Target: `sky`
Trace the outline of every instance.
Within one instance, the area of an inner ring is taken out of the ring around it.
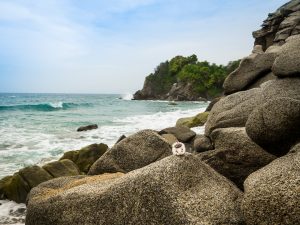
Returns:
[[[251,52],[253,45],[252,31],[258,30],[263,21],[269,13],[274,11],[287,1],[284,0],[176,0],[31,0],[0,0],[0,92],[22,93],[133,93],[142,87],[145,76],[151,73],[158,64],[177,55],[187,56],[196,54],[201,62],[205,60],[219,64],[226,64],[230,61],[245,57]]]

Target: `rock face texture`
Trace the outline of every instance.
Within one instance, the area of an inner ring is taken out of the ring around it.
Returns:
[[[250,115],[248,119],[246,124],[246,128],[247,132],[251,139],[267,150],[272,154],[280,156],[286,154],[290,149],[294,145],[300,141],[300,100],[297,100],[289,98],[275,98],[275,99],[268,101],[255,109]]]
[[[182,156],[171,156],[143,168],[131,172],[118,179],[104,180],[99,176],[81,178],[60,178],[44,183],[33,190],[29,196],[26,225],[52,225],[83,224],[87,225],[102,224],[109,224],[120,225],[124,224],[141,225],[149,224],[158,225],[171,225],[220,224],[236,225],[242,224],[243,220],[240,209],[240,202],[242,194],[234,185],[195,156],[190,154]]]
[[[263,149],[252,141],[246,134],[245,128],[223,128],[223,129],[215,129],[211,136],[215,146],[214,150],[201,153],[198,155],[202,160],[213,168],[236,184],[240,189],[243,189],[243,184],[245,179],[252,173],[268,164],[273,161],[276,157],[268,153]]]
[[[110,172],[108,173],[121,172],[128,172],[145,166],[172,154],[171,147],[169,143],[163,138],[154,131],[150,130],[144,130],[135,134],[124,139],[115,145],[95,162],[90,169],[88,175],[95,175]]]
[[[261,45],[265,51],[269,46],[282,44],[289,36],[294,35],[300,34],[300,11],[299,0],[292,0],[287,3],[281,7],[274,13],[270,13],[268,17],[264,22],[261,29],[257,31],[253,32],[253,37],[254,35],[256,45]]]
[[[265,167],[251,174],[246,180],[244,185],[245,193],[242,205],[242,208],[247,224],[251,225],[258,224],[267,224],[265,225],[281,224],[290,225],[299,224],[300,218],[300,190],[299,192],[300,185],[300,152],[290,154],[275,160]]]
[[[197,116],[182,118],[178,119],[176,123],[176,126],[186,126],[190,128],[195,127],[202,126],[206,123],[209,113],[210,112],[203,112],[196,115]]]
[[[159,132],[159,134],[173,134],[180,142],[184,142],[186,143],[192,140],[196,135],[196,133],[187,127],[185,126],[178,126],[176,127],[172,127],[166,128]]]

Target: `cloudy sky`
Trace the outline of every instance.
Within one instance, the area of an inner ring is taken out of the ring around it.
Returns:
[[[106,93],[132,93],[136,90],[141,88],[145,77],[161,62],[178,55],[186,55],[196,54],[199,60],[206,60],[220,64],[246,56],[251,51],[253,44],[252,31],[257,30],[269,12],[273,11],[286,2],[286,0],[249,0],[245,1],[237,0],[85,0],[0,0],[0,92]]]

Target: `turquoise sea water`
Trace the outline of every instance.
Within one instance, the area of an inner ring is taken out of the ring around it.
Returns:
[[[166,101],[130,101],[130,95],[105,95],[97,94],[93,95],[75,94],[0,94],[0,179],[6,175],[10,175],[17,171],[21,168],[33,164],[37,164],[41,165],[49,161],[57,159],[62,156],[63,152],[80,148],[93,143],[98,143],[102,142],[112,146],[122,134],[129,135],[142,129],[153,129],[158,130],[167,127],[175,125],[177,119],[181,117],[192,116],[206,109],[207,103],[201,102],[180,102],[176,105],[171,105]],[[23,224],[24,218],[24,213],[18,214],[18,210],[24,208],[24,205],[6,201],[0,201],[0,224]],[[98,124],[98,129],[85,132],[76,132],[77,128],[83,125],[94,124]],[[199,133],[203,132],[203,127],[194,129]]]

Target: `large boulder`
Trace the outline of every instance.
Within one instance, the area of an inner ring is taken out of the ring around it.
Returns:
[[[286,154],[292,146],[300,140],[300,100],[297,100],[289,98],[275,98],[256,108],[250,115],[247,121],[246,126],[246,130],[251,139],[268,151],[273,154],[280,156]]]
[[[55,178],[65,176],[73,176],[80,175],[80,173],[79,169],[76,164],[72,161],[67,159],[62,159],[64,160],[56,161],[52,162],[45,165],[42,168],[48,172],[49,174]]]
[[[242,210],[247,224],[252,225],[260,224],[271,225],[277,224],[292,225],[299,224],[300,218],[300,193],[299,189],[300,185],[300,152],[289,154],[273,161],[273,162],[250,175],[246,180],[244,184],[245,193],[242,205]]]
[[[195,116],[191,117],[187,117],[178,119],[176,123],[176,127],[181,126],[186,126],[190,128],[195,127],[202,126],[206,123],[209,113],[210,112],[204,112],[200,113]]]
[[[272,69],[273,73],[279,77],[300,76],[300,35],[296,35],[291,37],[287,39],[287,43],[282,46],[281,49],[279,56],[276,59]],[[300,20],[300,13],[299,15],[299,22]]]
[[[99,144],[93,144],[85,147],[79,150],[71,151],[66,152],[60,160],[67,159],[71,160],[72,161],[77,165],[81,172],[86,173],[88,172],[90,168],[96,160],[97,160],[107,151],[108,147],[106,144],[101,143]]]
[[[240,209],[240,202],[242,194],[232,183],[204,163],[194,155],[189,154],[182,156],[171,156],[140,169],[131,172],[118,179],[104,180],[99,176],[86,177],[81,179],[75,178],[59,178],[43,184],[32,190],[29,199],[26,221],[26,225],[54,225],[79,224],[92,225],[96,224],[133,225],[143,225],[147,224],[158,225],[171,225],[220,224],[234,225],[243,224],[243,219]]]
[[[18,203],[24,203],[26,200],[28,194],[33,187],[35,187],[39,184],[54,178],[47,172],[47,171],[42,168],[38,166],[32,166],[21,169],[19,172],[16,173],[12,176],[8,176],[4,178],[0,181],[0,190],[1,198],[4,199],[9,199],[14,201]]]
[[[108,172],[128,172],[132,170],[138,169],[172,154],[171,147],[167,141],[154,131],[150,130],[144,130],[139,132],[124,139],[115,145],[95,162],[90,169],[88,175],[93,175],[100,174]]]
[[[244,90],[252,84],[257,80],[262,77],[269,73],[276,57],[276,53],[261,53],[259,54],[252,54],[242,60],[238,68],[229,75],[225,80],[223,85],[225,94],[231,94],[240,91]]]
[[[246,134],[245,128],[223,128],[223,129],[215,129],[211,136],[213,142],[215,146],[214,150],[201,153],[198,155],[202,160],[213,168],[236,184],[239,188],[243,189],[243,182],[250,174],[268,164],[276,158],[276,157],[268,153],[263,149],[252,141]]]
[[[296,99],[300,100],[300,78],[296,77],[292,77],[294,78],[289,78],[272,80],[262,84],[260,88],[255,88],[245,91],[238,92],[230,95],[223,98],[218,102],[215,105],[211,111],[206,124],[205,131],[206,136],[209,136],[213,130],[218,128],[237,127],[243,127],[245,126],[249,116],[254,109],[259,106],[272,99],[280,97],[284,97]]]
[[[189,128],[185,126],[179,126],[175,127],[172,127],[166,128],[160,131],[159,134],[173,134],[180,142],[184,142],[186,143],[192,140],[196,135],[196,133]]]

